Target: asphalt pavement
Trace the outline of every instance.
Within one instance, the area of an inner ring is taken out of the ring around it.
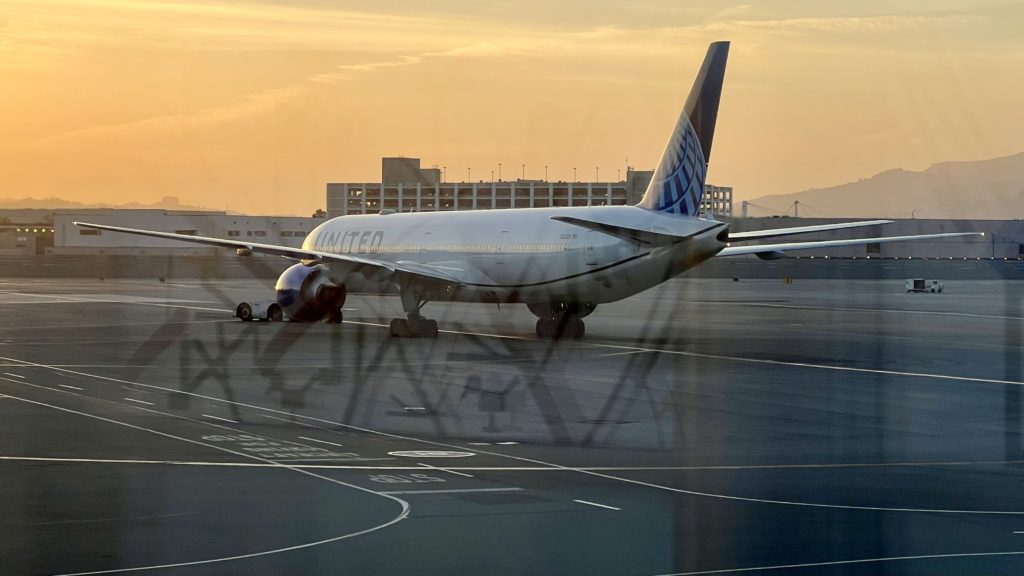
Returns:
[[[270,296],[267,281],[0,280],[0,574],[778,574],[1020,574],[1024,569],[1024,454],[1021,433],[1021,288],[1013,281],[948,281],[943,294],[905,294],[902,281],[680,279],[633,298],[597,308],[582,340],[550,342],[534,336],[534,319],[523,305],[431,303],[423,311],[442,327],[437,339],[392,339],[386,322],[401,312],[396,298],[350,294],[343,325],[242,322],[230,316],[236,301]]]

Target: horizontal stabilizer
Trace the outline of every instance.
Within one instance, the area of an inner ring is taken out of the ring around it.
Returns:
[[[665,245],[680,241],[706,231],[717,226],[724,226],[724,224],[716,223],[711,227],[702,229],[696,233],[688,233],[684,235],[661,232],[656,232],[609,223],[589,220],[568,216],[553,216],[551,219],[593,230],[599,231],[610,235],[648,245]]]
[[[885,224],[894,222],[890,220],[873,220],[869,221],[863,221],[807,226],[739,232],[729,232],[729,241],[733,242],[738,241],[746,241],[798,234],[844,229]]]
[[[728,247],[719,252],[717,256],[757,255],[766,259],[773,259],[781,257],[785,252],[803,250],[879,243],[896,242],[970,236],[984,236],[984,232],[968,232],[964,233],[948,233],[872,238],[864,238],[840,240],[801,242]]]

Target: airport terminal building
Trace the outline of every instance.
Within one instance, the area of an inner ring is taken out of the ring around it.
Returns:
[[[574,182],[535,180],[510,180],[463,182],[443,182],[441,170],[436,168],[422,169],[418,158],[383,158],[381,183],[328,183],[326,189],[326,209],[329,217],[357,214],[373,214],[385,210],[405,212],[580,206],[629,205],[638,204],[654,172],[627,169],[626,180],[614,182]],[[732,215],[732,188],[708,184],[702,202],[702,212],[713,217],[728,217]]]

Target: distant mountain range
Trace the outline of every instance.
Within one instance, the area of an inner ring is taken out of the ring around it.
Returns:
[[[786,213],[793,215],[793,201],[800,201],[800,216],[810,216],[907,218],[1024,219],[1024,152],[1016,155],[986,160],[938,163],[921,172],[898,169],[886,171],[869,178],[845,184],[795,193],[754,198],[748,212],[751,217]],[[737,202],[733,214],[741,215],[741,203]]]
[[[160,201],[148,204],[134,202],[125,204],[86,203],[70,201],[55,197],[39,199],[33,198],[23,198],[19,199],[7,198],[0,198],[0,210],[17,210],[36,209],[50,211],[58,209],[81,209],[140,208],[177,210],[212,210],[208,208],[181,204],[178,197],[172,196],[165,196]]]

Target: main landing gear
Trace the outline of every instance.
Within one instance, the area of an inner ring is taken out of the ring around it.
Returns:
[[[435,338],[438,333],[438,326],[436,320],[424,318],[420,315],[420,310],[429,300],[428,292],[419,288],[414,283],[410,282],[400,286],[401,301],[407,316],[406,318],[396,318],[390,321],[390,333],[391,337],[411,338],[422,337]]]
[[[579,316],[575,315],[561,315],[554,318],[542,318],[537,320],[536,327],[536,332],[539,337],[548,339],[571,338],[579,339],[583,337],[585,333],[585,324]]]
[[[530,303],[527,308],[538,317],[536,325],[536,332],[539,337],[549,339],[571,338],[580,339],[585,335],[585,324],[582,319],[596,309],[596,305],[592,303],[558,302],[550,303]]]

